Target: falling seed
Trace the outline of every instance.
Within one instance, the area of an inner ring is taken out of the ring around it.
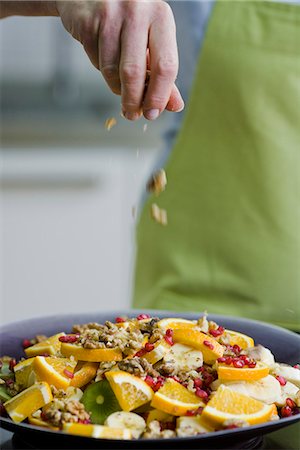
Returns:
[[[105,124],[105,128],[109,131],[110,131],[112,127],[116,125],[117,122],[115,118],[113,117],[106,119]]]
[[[164,226],[165,226],[168,224],[167,215],[167,211],[163,209],[159,208],[157,204],[152,204],[151,207],[151,215],[154,220],[158,223]]]
[[[167,179],[165,171],[162,169],[159,170],[153,174],[147,185],[147,189],[148,191],[153,193],[157,196],[162,192],[165,190],[167,183]]]
[[[143,128],[143,132],[146,132],[148,127],[147,123],[145,124],[144,124]]]

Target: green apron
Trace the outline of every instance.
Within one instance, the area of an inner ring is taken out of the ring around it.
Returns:
[[[296,5],[265,2],[216,2],[207,31],[183,125],[166,168],[168,179],[167,189],[158,199],[152,197],[147,201],[139,223],[137,235],[138,252],[136,266],[134,307],[186,311],[205,311],[262,320],[293,329],[300,329],[300,66],[300,7]],[[168,226],[162,227],[150,219],[150,205],[154,202],[168,211]]]

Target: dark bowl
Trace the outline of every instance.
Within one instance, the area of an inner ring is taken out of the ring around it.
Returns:
[[[300,420],[300,414],[276,421],[239,429],[221,431],[185,438],[136,440],[128,441],[106,440],[83,437],[53,431],[23,423],[16,424],[7,418],[0,418],[1,426],[6,429],[15,432],[25,440],[32,442],[38,442],[38,448],[68,448],[72,449],[79,448],[83,449],[94,448],[108,449],[169,448],[232,448],[255,448],[254,444],[258,437],[290,425]],[[114,320],[116,313],[110,311],[97,314],[92,313],[61,315],[25,320],[0,327],[0,338],[1,346],[0,353],[20,358],[24,355],[21,343],[24,338],[31,338],[38,334],[51,335],[61,331],[70,332],[73,324],[93,321],[102,322],[106,320]],[[219,315],[209,315],[208,318],[227,328],[247,334],[253,337],[255,341],[269,348],[275,356],[276,361],[293,365],[300,362],[300,336],[287,330],[261,322],[250,320]],[[181,317],[189,319],[195,319],[199,317],[200,313],[177,313],[164,311],[150,310],[145,312],[157,317]],[[141,311],[131,310],[118,311],[118,316],[136,316]]]

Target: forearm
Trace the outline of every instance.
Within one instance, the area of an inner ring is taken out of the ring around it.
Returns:
[[[10,1],[6,1],[0,0],[0,18],[3,18],[11,16],[58,16],[58,14],[55,1],[28,1],[24,0]]]

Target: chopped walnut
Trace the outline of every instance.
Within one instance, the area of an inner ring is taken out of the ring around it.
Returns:
[[[152,204],[151,207],[151,215],[154,220],[161,225],[166,226],[168,223],[167,215],[167,211],[163,209],[159,208],[157,204]]]
[[[157,328],[153,328],[153,329],[150,335],[149,339],[149,343],[154,343],[163,338],[164,334],[164,331],[161,329]]]
[[[125,360],[120,361],[118,364],[119,369],[140,377],[146,376],[147,374],[153,377],[156,377],[160,375],[152,366],[146,359],[138,357],[133,357],[133,358]]]
[[[142,437],[148,439],[165,438],[169,438],[176,437],[176,433],[175,431],[166,429],[167,430],[161,430],[161,427],[159,421],[155,420],[149,423],[145,432]]]
[[[153,174],[147,185],[147,187],[148,191],[153,193],[157,196],[166,189],[167,179],[165,171],[161,169],[159,170]]]
[[[53,426],[61,428],[64,423],[88,422],[90,419],[89,413],[85,409],[83,404],[78,401],[74,400],[62,399],[55,399],[51,404],[46,406],[43,410],[42,415],[43,420],[53,425]]]
[[[100,362],[95,380],[96,382],[104,379],[105,378],[104,375],[107,371],[109,371],[114,367],[117,365],[116,361],[109,361],[105,362]]]
[[[112,127],[116,125],[117,123],[116,119],[113,117],[106,119],[105,124],[105,128],[109,131],[110,131]]]

